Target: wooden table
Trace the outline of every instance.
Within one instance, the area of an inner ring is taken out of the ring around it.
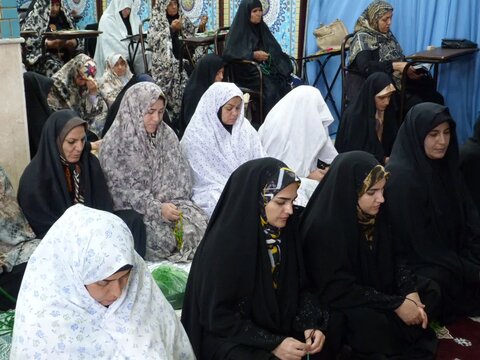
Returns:
[[[180,52],[180,59],[184,58],[186,52],[187,57],[193,68],[194,64],[193,55],[190,50],[190,48],[195,48],[201,46],[206,46],[213,45],[219,41],[224,41],[229,31],[219,31],[221,32],[213,31],[215,32],[198,33],[194,36],[190,37],[178,37],[181,43]],[[182,72],[183,70],[183,61],[179,61],[179,71]]]
[[[127,61],[132,72],[134,73],[134,65],[137,54],[142,41],[145,41],[147,37],[147,33],[141,33],[143,34],[139,34],[129,35],[121,40],[122,42],[125,41],[129,41],[128,47],[128,51],[129,59],[127,59]],[[145,68],[146,69],[147,69],[146,64],[144,64]]]
[[[457,58],[477,52],[479,48],[459,49],[435,48],[430,50],[419,52],[406,57],[406,59],[411,62],[407,66],[411,66],[417,63],[421,63],[421,62],[434,64],[434,76],[435,84],[437,84],[438,76],[438,68],[439,64],[451,62],[457,60]]]
[[[406,95],[405,91],[407,79],[407,72],[409,67],[419,63],[431,63],[434,67],[433,76],[436,89],[437,86],[439,65],[445,63],[453,62],[464,56],[476,53],[480,49],[476,48],[460,49],[434,48],[434,49],[418,52],[408,56],[406,58],[408,62],[402,74],[402,85],[400,109],[399,115],[403,122],[404,111],[406,99]]]
[[[48,39],[60,39],[64,40],[77,39],[82,39],[94,37],[98,37],[103,32],[96,30],[61,30],[57,31],[47,32],[42,33],[42,56],[44,56],[46,51],[45,41]]]

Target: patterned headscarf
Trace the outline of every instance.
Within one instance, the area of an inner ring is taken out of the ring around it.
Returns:
[[[384,179],[388,179],[389,174],[382,165],[376,165],[370,172],[366,177],[360,187],[358,194],[358,199],[362,196],[373,186],[380,181]],[[365,213],[360,207],[357,202],[357,216],[358,222],[361,226],[367,240],[370,242],[373,240],[373,233],[375,226],[375,222],[376,216]]]
[[[52,78],[54,81],[51,91],[55,92],[55,98],[57,98],[60,104],[54,107],[63,108],[70,108],[75,110],[80,102],[86,88],[79,88],[75,82],[75,78],[79,73],[86,79],[95,77],[96,71],[96,66],[94,61],[88,56],[84,54],[79,54],[64,65]]]
[[[400,60],[404,58],[403,50],[393,34],[389,29],[387,33],[380,32],[378,28],[379,19],[387,13],[393,11],[393,7],[388,3],[382,0],[375,0],[367,7],[357,20],[354,29],[355,33],[350,50],[349,62],[352,63],[355,59],[358,53],[365,50],[373,51],[379,48],[380,61],[396,60]]]
[[[279,192],[292,183],[297,183],[300,187],[300,180],[297,176],[294,171],[285,167],[278,170],[278,174],[273,174],[271,178],[264,187],[260,196],[260,220],[263,231],[265,235],[268,252],[272,270],[273,284],[274,288],[277,288],[277,281],[279,269],[279,265],[281,264],[281,241],[280,237],[281,233],[281,229],[269,224],[267,219],[265,207]]]

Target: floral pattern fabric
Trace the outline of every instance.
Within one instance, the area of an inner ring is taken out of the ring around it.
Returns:
[[[11,271],[13,266],[26,262],[40,240],[35,240],[35,234],[28,223],[18,204],[13,187],[4,169],[0,165],[0,273]]]
[[[109,107],[111,106],[117,97],[120,92],[133,75],[127,65],[126,69],[126,73],[123,77],[119,77],[114,71],[113,68],[117,62],[120,58],[126,61],[126,60],[122,55],[118,54],[113,54],[107,57],[105,71],[99,81],[99,90],[106,102]]]
[[[32,30],[37,32],[38,36],[31,37],[27,37],[25,41],[26,61],[27,66],[32,70],[50,77],[60,69],[64,63],[56,53],[47,51],[42,60],[42,45],[45,46],[42,41],[42,33],[48,31],[48,27],[50,19],[51,7],[51,0],[35,0],[32,10],[27,14],[23,24],[21,26],[21,31]],[[64,13],[70,29],[76,29],[73,19],[66,9],[62,5],[61,10]]]
[[[234,83],[217,82],[210,86],[202,97],[181,141],[182,150],[189,163],[193,173],[194,182],[192,200],[210,216],[213,211],[227,181],[230,176],[237,167],[250,160],[266,156],[258,134],[248,120],[244,118],[243,93]],[[230,133],[223,125],[218,116],[219,109],[233,97],[242,97],[242,109]]]
[[[155,137],[149,137],[145,129],[143,118],[153,103],[164,96],[160,88],[153,83],[143,82],[131,87],[125,94],[115,121],[103,140],[100,155],[100,162],[106,177],[108,186],[113,198],[115,210],[132,208],[143,215],[144,222],[147,228],[147,239],[146,260],[155,260],[167,258],[173,261],[179,261],[191,259],[206,229],[207,217],[203,211],[191,201],[192,179],[189,167],[180,150],[179,141],[172,129],[162,122],[158,128]],[[176,205],[183,214],[183,246],[179,249],[174,233],[175,224],[164,219],[161,215],[161,205],[167,202]]]
[[[94,76],[94,69],[95,63],[90,57],[84,54],[80,54],[65,64],[52,78],[54,82],[47,99],[49,105],[54,111],[62,109],[71,109],[77,112],[81,118],[88,122],[90,131],[94,132],[99,138],[102,133],[108,109],[108,106],[99,91],[93,101],[86,87],[80,87],[76,85],[75,78],[78,73],[85,73],[85,75]]]
[[[69,208],[53,226],[37,248],[28,263],[18,298],[11,353],[11,359],[131,359],[195,359],[189,340],[175,313],[155,283],[143,260],[134,250],[132,235],[123,221],[115,215],[78,204]],[[127,285],[118,299],[108,307],[102,305],[91,296],[85,286],[109,277],[125,265],[132,265]]]
[[[152,48],[153,52],[152,57],[152,76],[156,82],[164,92],[168,102],[174,118],[180,114],[183,93],[188,77],[185,71],[179,72],[179,60],[176,59],[173,52],[172,39],[170,32],[170,26],[166,14],[166,10],[170,0],[158,0],[152,11],[152,17],[148,34],[149,44]],[[195,35],[196,29],[187,16],[182,16],[181,7],[179,5],[179,14],[182,18],[182,36],[188,37]]]

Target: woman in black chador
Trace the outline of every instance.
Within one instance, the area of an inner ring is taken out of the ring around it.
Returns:
[[[406,251],[408,259],[416,273],[434,280],[440,286],[442,293],[442,321],[449,321],[456,315],[480,315],[480,218],[467,191],[459,170],[458,147],[454,121],[446,107],[432,103],[425,103],[414,106],[408,113],[398,133],[387,168],[392,175],[385,191],[389,200],[387,205],[395,234],[401,245]]]
[[[335,141],[335,147],[339,152],[343,152],[355,150],[362,150],[373,154],[378,161],[383,165],[388,160],[398,128],[396,105],[391,103],[392,97],[396,91],[389,76],[381,72],[376,72],[369,76],[361,88],[358,94],[352,103],[345,111],[341,120]]]
[[[474,127],[473,134],[460,149],[460,168],[462,172],[464,180],[480,215],[480,117],[479,117]]]
[[[328,314],[318,309],[311,296],[301,295],[302,263],[296,240],[296,211],[293,206],[300,180],[284,163],[272,158],[264,158],[250,161],[240,166],[230,177],[213,213],[204,237],[195,255],[188,280],[182,314],[182,321],[198,359],[300,359],[307,354],[325,355],[327,350],[321,350],[325,339],[324,333]]]
[[[346,341],[357,358],[374,359],[432,359],[435,353],[437,341],[434,333],[428,326],[429,317],[436,307],[435,300],[438,294],[427,279],[419,281],[413,274],[403,260],[401,252],[395,248],[387,216],[381,209],[384,202],[383,190],[389,175],[372,155],[362,151],[353,151],[337,155],[328,172],[315,191],[303,213],[300,227],[307,275],[321,303],[346,316]]]
[[[253,60],[259,63],[262,69],[263,74],[264,108],[264,115],[291,89],[289,82],[293,68],[288,55],[283,52],[279,44],[276,40],[263,20],[263,12],[260,0],[242,0],[233,21],[228,35],[223,54],[224,58],[227,62],[231,60]],[[243,66],[236,69],[235,79],[239,86],[255,89],[259,87],[259,81],[256,68]]]
[[[78,203],[97,209],[106,211],[113,212],[113,202],[107,186],[106,181],[98,160],[90,151],[91,147],[86,138],[87,122],[79,117],[76,112],[69,110],[60,110],[51,114],[43,128],[37,153],[25,169],[20,179],[18,193],[18,203],[38,238],[43,238],[51,227],[69,207]],[[141,215],[132,210],[120,210],[115,213],[124,220],[131,230],[135,241],[135,248],[140,255],[144,256],[146,238],[145,227]]]

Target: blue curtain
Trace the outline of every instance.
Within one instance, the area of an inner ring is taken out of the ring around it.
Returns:
[[[394,8],[392,30],[407,55],[426,49],[428,45],[439,47],[443,38],[466,38],[478,43],[480,42],[480,0],[389,0]],[[478,53],[471,56],[466,56],[451,63],[440,65],[438,89],[444,97],[453,117],[457,123],[457,133],[461,144],[472,134],[474,122],[480,115],[480,87],[476,84],[480,83],[480,61]],[[327,24],[338,18],[344,22],[348,30],[352,32],[357,18],[368,5],[371,0],[337,0],[333,1],[325,0],[310,0],[308,6],[306,33],[305,55],[313,54],[318,50],[312,31],[322,23]],[[336,57],[329,62],[326,71],[330,80],[339,65],[340,57]],[[338,80],[334,89],[334,97],[338,107],[341,103],[341,79]],[[317,63],[309,63],[307,70],[309,79],[314,79],[318,69]],[[318,87],[324,95],[326,90],[321,80]],[[335,124],[331,130],[335,131]]]

